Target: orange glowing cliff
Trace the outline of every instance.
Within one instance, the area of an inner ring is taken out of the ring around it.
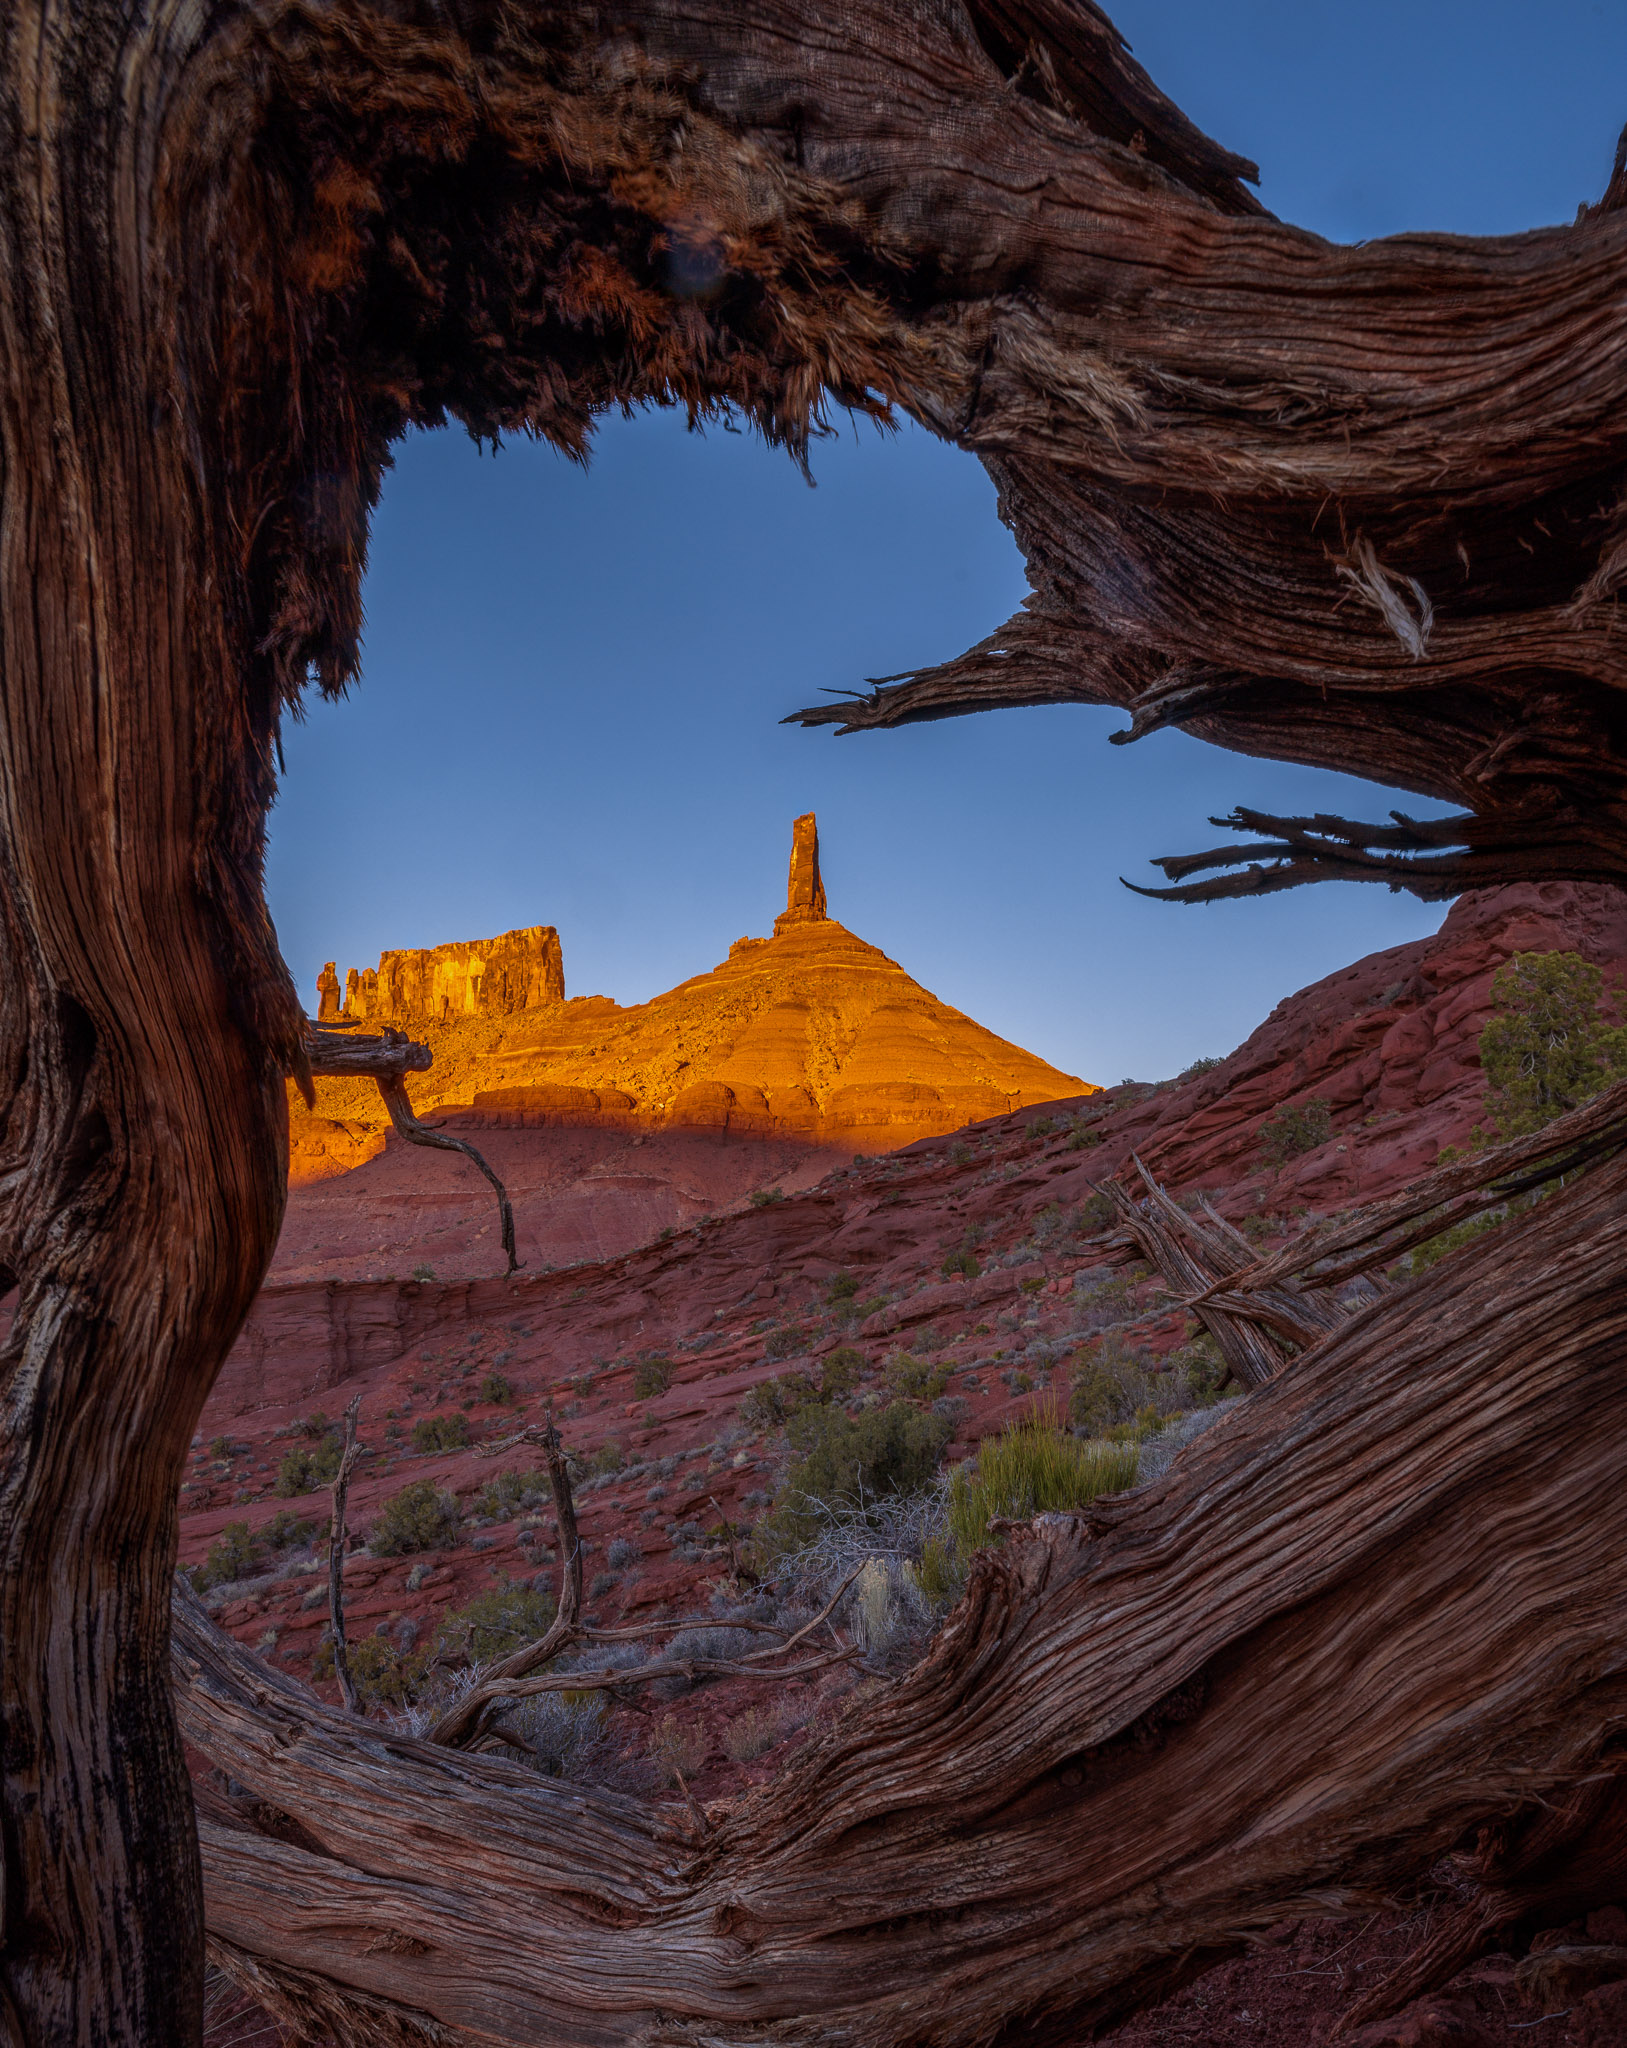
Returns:
[[[729,1130],[873,1152],[955,1130],[967,1122],[1086,1091],[1088,1085],[1009,1043],[938,1000],[893,961],[827,915],[814,815],[795,822],[786,908],[768,938],[741,938],[719,966],[644,1004],[625,1008],[602,996],[567,1000],[555,929],[539,926],[494,940],[382,955],[378,969],[348,973],[342,1012],[335,966],[326,967],[319,988],[328,1014],[393,1024],[432,1044],[435,1066],[410,1082],[417,1108],[464,1108],[460,1121],[516,1128],[548,1123]],[[385,1119],[367,1083],[320,1082],[316,1116],[293,1104],[293,1181],[319,1179],[370,1158],[382,1142]]]

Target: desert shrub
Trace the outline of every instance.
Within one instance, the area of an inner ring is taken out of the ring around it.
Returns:
[[[884,1381],[889,1391],[904,1400],[927,1401],[935,1399],[944,1392],[949,1380],[948,1369],[900,1352],[888,1361],[884,1371]]]
[[[1223,1056],[1209,1056],[1197,1058],[1181,1070],[1177,1078],[1181,1081],[1188,1081],[1214,1069],[1223,1064]]]
[[[761,1382],[743,1397],[739,1411],[742,1420],[749,1429],[775,1429],[783,1426],[791,1416],[810,1404],[817,1404],[821,1398],[820,1389],[805,1371],[791,1371]]]
[[[865,1363],[864,1354],[853,1346],[839,1346],[826,1356],[822,1364],[819,1387],[820,1397],[827,1401],[843,1399],[854,1390]]]
[[[789,1325],[770,1332],[764,1342],[764,1355],[772,1361],[805,1354],[810,1349],[815,1333],[804,1325]]]
[[[950,1475],[948,1506],[949,1533],[957,1557],[963,1561],[990,1541],[989,1521],[998,1516],[1021,1520],[1041,1512],[1078,1510],[1103,1494],[1119,1492],[1134,1484],[1138,1463],[1137,1446],[1080,1442],[1058,1426],[1056,1417],[1034,1415],[1008,1425],[999,1437],[983,1441],[975,1457]]]
[[[1318,1097],[1312,1097],[1300,1104],[1284,1104],[1260,1126],[1257,1134],[1262,1157],[1272,1166],[1279,1167],[1292,1157],[1309,1153],[1328,1141],[1332,1134],[1330,1109],[1326,1101]]]
[[[828,1291],[827,1300],[832,1305],[852,1300],[858,1293],[859,1283],[855,1276],[840,1271],[832,1280]]]
[[[952,1252],[943,1259],[940,1270],[946,1278],[962,1274],[968,1278],[977,1278],[981,1272],[981,1266],[974,1252],[968,1249],[961,1249]]]
[[[280,1509],[264,1524],[260,1533],[260,1540],[273,1549],[282,1551],[309,1543],[322,1531],[322,1524],[313,1518],[297,1516],[290,1509]]]
[[[1573,952],[1515,953],[1492,978],[1491,991],[1494,1014],[1481,1033],[1478,1047],[1487,1085],[1485,1109],[1502,1138],[1530,1134],[1593,1096],[1627,1070],[1627,1030],[1609,1025],[1598,1013],[1604,987],[1601,970]]]
[[[412,1444],[416,1453],[427,1454],[465,1447],[469,1443],[468,1418],[458,1411],[447,1414],[425,1417],[415,1422],[412,1432]]]
[[[316,1410],[309,1415],[298,1420],[293,1427],[292,1433],[314,1441],[325,1437],[330,1429],[330,1423],[324,1411]]]
[[[914,1492],[930,1483],[951,1430],[948,1421],[904,1401],[896,1401],[853,1418],[837,1407],[817,1406],[793,1415],[788,1426],[793,1455],[782,1497],[787,1520],[796,1521],[806,1500],[859,1504],[883,1494]]]
[[[1055,1120],[1049,1116],[1030,1121],[1026,1128],[1026,1135],[1032,1141],[1051,1135],[1056,1128]]]
[[[723,1732],[722,1742],[725,1753],[731,1760],[740,1763],[752,1761],[774,1747],[780,1738],[781,1730],[778,1716],[763,1708],[753,1707],[731,1717]]]
[[[428,1264],[420,1264],[414,1267],[411,1277],[415,1283],[432,1283],[436,1277],[433,1267]]]
[[[425,1654],[402,1646],[389,1637],[372,1634],[347,1645],[348,1666],[361,1705],[402,1706],[414,1696],[422,1682],[427,1661]],[[332,1668],[332,1643],[324,1645],[329,1673]]]
[[[233,1440],[223,1435],[211,1440],[209,1447],[209,1453],[215,1460],[224,1462],[229,1461],[236,1454]]]
[[[617,1576],[614,1571],[603,1570],[594,1574],[587,1590],[587,1597],[591,1600],[599,1599],[611,1591],[617,1583]]]
[[[478,1398],[484,1403],[501,1406],[509,1404],[514,1399],[514,1391],[511,1382],[500,1372],[493,1370],[482,1381]]]
[[[538,1467],[527,1470],[505,1467],[483,1483],[475,1502],[476,1514],[493,1519],[500,1519],[551,1495],[546,1473]]]
[[[1180,1374],[1195,1401],[1206,1406],[1218,1399],[1230,1377],[1230,1371],[1213,1336],[1203,1331],[1167,1355],[1166,1368],[1171,1374]]]
[[[916,1580],[925,1598],[933,1608],[945,1607],[957,1598],[964,1582],[964,1573],[958,1565],[945,1537],[935,1535],[927,1539],[915,1568]]]
[[[605,1478],[623,1470],[626,1462],[623,1448],[618,1440],[612,1437],[606,1439],[585,1462],[585,1468],[589,1478]]]
[[[411,1483],[383,1502],[369,1536],[369,1547],[375,1555],[392,1556],[451,1546],[457,1539],[459,1522],[457,1503],[451,1495],[438,1490],[431,1479],[422,1479]]]
[[[1193,1397],[1184,1372],[1156,1371],[1149,1355],[1128,1346],[1111,1331],[1078,1354],[1073,1364],[1068,1420],[1079,1433],[1095,1437],[1120,1428],[1138,1429],[1141,1434],[1149,1433],[1145,1423],[1150,1410],[1152,1429],[1161,1415],[1191,1405]]]
[[[681,1629],[671,1638],[664,1655],[678,1661],[689,1659],[719,1662],[735,1661],[754,1649],[762,1647],[762,1639],[749,1630],[725,1625],[704,1624]]]
[[[667,1391],[673,1376],[672,1362],[662,1356],[639,1361],[635,1366],[632,1379],[633,1398],[642,1400],[658,1397]]]
[[[784,1199],[782,1189],[777,1187],[767,1190],[752,1190],[749,1196],[750,1204],[755,1208],[761,1208]]]
[[[615,1570],[623,1570],[641,1561],[642,1553],[637,1543],[626,1537],[619,1536],[612,1539],[607,1550],[607,1562]]]
[[[696,1726],[682,1722],[670,1713],[655,1723],[648,1741],[648,1752],[666,1783],[673,1784],[694,1774],[705,1761],[708,1745],[704,1732]]]
[[[236,1520],[225,1524],[201,1563],[193,1568],[190,1575],[195,1588],[201,1593],[218,1585],[232,1583],[250,1576],[258,1559],[257,1545],[246,1521]]]
[[[463,1659],[472,1664],[484,1664],[503,1657],[543,1636],[555,1617],[555,1603],[552,1594],[506,1578],[473,1599],[462,1609],[448,1611],[442,1618],[436,1637],[436,1655]]]
[[[297,1448],[285,1454],[279,1463],[273,1491],[281,1498],[292,1498],[313,1490],[317,1483],[312,1455],[305,1448]]]
[[[504,1730],[512,1728],[524,1743],[527,1757],[542,1773],[574,1781],[598,1775],[608,1746],[604,1725],[606,1703],[602,1694],[550,1693],[523,1698],[503,1714]]]
[[[1097,1190],[1082,1201],[1078,1211],[1078,1226],[1083,1233],[1099,1234],[1110,1230],[1117,1219],[1117,1212],[1110,1198]]]

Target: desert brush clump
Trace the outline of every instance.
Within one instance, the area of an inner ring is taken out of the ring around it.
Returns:
[[[484,1482],[474,1502],[476,1515],[489,1520],[500,1520],[551,1498],[548,1476],[542,1468],[521,1469],[506,1466]]]
[[[739,1414],[742,1422],[749,1430],[781,1429],[790,1417],[805,1407],[818,1404],[823,1398],[819,1384],[805,1371],[793,1370],[765,1380],[749,1390],[740,1403]]]
[[[1026,1520],[1037,1513],[1080,1510],[1101,1495],[1122,1492],[1135,1484],[1140,1455],[1134,1443],[1081,1442],[1062,1427],[1059,1412],[1047,1409],[1013,1421],[998,1437],[984,1440],[974,1457],[951,1472],[947,1498],[948,1537],[954,1561],[964,1567],[976,1551],[1000,1536],[989,1528],[992,1519]]]
[[[793,1457],[772,1509],[754,1533],[754,1547],[765,1565],[806,1543],[831,1510],[859,1512],[884,1495],[919,1493],[931,1485],[952,1427],[949,1420],[907,1401],[897,1400],[852,1417],[839,1407],[819,1404],[793,1414],[786,1427]]]
[[[542,1636],[555,1618],[556,1604],[553,1595],[523,1582],[504,1578],[462,1607],[444,1614],[437,1631],[436,1654],[443,1662],[463,1661],[477,1666],[496,1661]]]
[[[413,1426],[411,1438],[414,1452],[428,1454],[465,1447],[469,1444],[468,1417],[460,1412],[444,1414],[420,1418]]]
[[[1225,1381],[1225,1369],[1210,1341],[1196,1339],[1165,1361],[1157,1361],[1147,1352],[1128,1346],[1116,1332],[1109,1331],[1078,1353],[1073,1363],[1067,1421],[1083,1436],[1140,1438],[1158,1431],[1165,1417],[1211,1400]]]
[[[1610,1023],[1600,1012],[1605,987],[1600,969],[1574,952],[1516,953],[1498,971],[1490,984],[1494,1013],[1481,1032],[1478,1051],[1486,1082],[1485,1110],[1500,1137],[1508,1139],[1531,1134],[1594,1096],[1627,1071],[1627,1028]]]
[[[235,1520],[224,1524],[201,1563],[191,1568],[189,1575],[196,1590],[200,1593],[247,1578],[252,1574],[259,1559],[259,1548],[246,1520]]]
[[[453,1546],[461,1529],[457,1502],[453,1496],[438,1489],[431,1479],[413,1481],[382,1503],[368,1538],[369,1549],[376,1556],[394,1556]]]
[[[634,1368],[632,1378],[632,1394],[634,1399],[641,1400],[656,1398],[665,1393],[671,1385],[674,1369],[671,1361],[664,1357],[651,1357],[638,1361]]]
[[[314,1449],[302,1444],[290,1449],[280,1460],[274,1490],[279,1497],[291,1498],[333,1483],[343,1454],[343,1432],[337,1425],[330,1424],[322,1412],[318,1411],[296,1425],[297,1434],[316,1441]]]
[[[884,1383],[890,1392],[907,1401],[932,1401],[947,1389],[950,1375],[948,1369],[906,1353],[898,1353],[887,1361],[883,1374]]]
[[[1257,1134],[1261,1156],[1269,1165],[1279,1168],[1291,1158],[1311,1152],[1327,1142],[1332,1134],[1330,1105],[1320,1097],[1311,1097],[1298,1104],[1284,1104],[1260,1126]]]
[[[827,1401],[843,1399],[855,1390],[866,1363],[864,1354],[852,1346],[839,1346],[826,1356],[822,1363],[819,1386],[820,1396]]]

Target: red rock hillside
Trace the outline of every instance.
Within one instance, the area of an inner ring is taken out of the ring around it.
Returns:
[[[405,1482],[428,1477],[460,1503],[461,1520],[431,1554],[350,1557],[345,1574],[352,1639],[429,1640],[440,1618],[496,1586],[551,1582],[550,1517],[496,1500],[489,1485],[502,1463],[478,1448],[551,1411],[588,1475],[579,1499],[596,1622],[714,1613],[748,1591],[737,1570],[742,1533],[761,1518],[786,1467],[786,1438],[750,1391],[791,1368],[816,1376],[839,1346],[858,1354],[854,1407],[912,1392],[949,1419],[951,1462],[1036,1399],[1067,1403],[1081,1359],[1109,1337],[1156,1361],[1193,1334],[1156,1282],[1103,1266],[1090,1244],[1092,1187],[1138,1154],[1175,1190],[1210,1189],[1220,1208],[1263,1240],[1312,1213],[1385,1194],[1430,1166],[1442,1144],[1464,1140],[1481,1106],[1476,1046],[1495,968],[1515,950],[1576,949],[1622,979],[1627,970],[1627,898],[1599,887],[1516,887],[1461,900],[1434,938],[1378,954],[1285,1000],[1229,1060],[1182,1080],[1066,1097],[839,1168],[784,1198],[733,1207],[615,1257],[544,1272],[451,1281],[275,1281],[266,1287],[209,1403],[181,1499],[183,1558],[197,1564],[234,1520],[264,1539],[253,1571],[209,1595],[223,1624],[286,1669],[309,1676],[325,1622],[326,1569],[310,1545],[264,1536],[273,1516],[325,1517],[325,1492],[277,1493],[278,1469],[360,1390],[366,1458],[352,1487],[352,1526],[363,1533]],[[1283,1928],[1279,1942],[1219,1969],[1114,2037],[1125,2048],[1176,2042],[1302,2048],[1377,1970],[1424,1938],[1433,1909],[1430,1891],[1359,1928],[1309,1920]],[[755,1702],[743,1681],[694,1689],[655,1718],[616,1710],[606,1722],[623,1763],[659,1770],[661,1741],[683,1742],[685,1781],[699,1800],[725,1799],[836,1710],[854,1675],[838,1667]],[[1581,2048],[1627,2039],[1627,1993],[1508,1957],[1466,1971],[1443,1996],[1360,2038],[1360,2048],[1545,2041]],[[1317,1098],[1331,1111],[1328,1141],[1274,1170],[1260,1159],[1259,1126],[1282,1105]],[[464,1446],[415,1451],[412,1433],[424,1421],[468,1435]],[[410,1214],[378,1255],[404,1265],[417,1242]],[[1554,1953],[1595,1938],[1578,1928],[1545,1938]],[[760,1754],[737,1735],[747,1712],[762,1720]]]

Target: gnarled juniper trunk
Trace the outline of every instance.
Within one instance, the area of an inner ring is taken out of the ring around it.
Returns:
[[[173,94],[188,57],[177,23],[106,6],[0,10],[0,1267],[20,1292],[0,1367],[0,2036],[19,2045],[188,2042],[201,2030],[201,1914],[195,1832],[167,1674],[178,1479],[203,1400],[263,1274],[280,1223],[287,1165],[282,1070],[298,1014],[259,896],[259,861],[275,703],[245,645],[239,535],[180,398],[189,375],[200,407],[211,403],[207,361],[188,360],[177,299],[183,222],[170,188]]]
[[[187,1800],[165,1697],[167,1592],[181,1451],[274,1242],[284,1173],[280,1075],[302,1066],[300,1020],[264,911],[258,875],[277,719],[311,678],[335,691],[355,675],[368,514],[394,437],[453,418],[484,437],[528,429],[580,454],[599,410],[619,402],[727,403],[800,455],[828,402],[907,412],[987,460],[1032,569],[1034,603],[982,648],[838,713],[863,726],[1027,701],[1111,702],[1243,750],[1347,767],[1463,804],[1460,832],[1257,819],[1275,865],[1241,884],[1389,870],[1432,893],[1534,873],[1627,878],[1627,773],[1616,591],[1627,577],[1627,177],[1574,227],[1479,245],[1429,236],[1340,250],[1269,219],[1238,182],[1247,169],[1168,106],[1092,7],[1028,0],[833,8],[806,0],[643,0],[593,11],[526,0],[204,0],[141,11],[111,0],[16,0],[0,16],[0,1260],[21,1298],[4,1357],[0,1604],[4,2023],[16,2041],[175,2044],[197,2031],[197,1888]],[[814,1771],[793,1814],[756,1813],[752,1869],[782,1869],[840,1808]],[[1620,1278],[1546,1265],[1580,1353],[1614,1339]],[[1464,1719],[1464,1784],[1482,1786],[1501,1737],[1491,1671]],[[1576,1665],[1553,1677],[1574,1728],[1541,1766],[1599,1750],[1589,1677]],[[1474,1674],[1467,1610],[1418,1626],[1415,1655]],[[1569,1541],[1566,1468],[1549,1445],[1530,1512]],[[1490,1338],[1481,1379],[1442,1391],[1444,1443],[1499,1377]],[[1273,1865],[1249,1914],[1292,1901],[1322,1853]],[[1332,1862],[1348,1874],[1377,1866],[1360,1816],[1344,1815]],[[1219,1564],[1194,1556],[1193,1613],[1230,1597]],[[1312,1557],[1294,1591],[1314,1621],[1331,1579]],[[1006,2015],[1032,2002],[1029,1961],[1006,1973]],[[849,1737],[868,1770],[889,1738],[881,1722]],[[1620,1585],[1615,1525],[1589,1587]],[[1022,1710],[1066,1704],[1039,1669]],[[817,2035],[829,1996],[817,1983],[797,2027]],[[719,1900],[718,1939],[755,1910]],[[1363,1374],[1358,1321],[1336,1344]],[[1042,1826],[1024,1864],[1048,1884]]]

